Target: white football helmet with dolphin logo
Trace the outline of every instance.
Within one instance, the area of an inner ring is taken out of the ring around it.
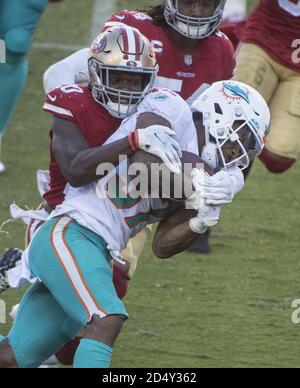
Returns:
[[[203,126],[205,130],[205,145],[202,150],[202,158],[212,169],[227,169],[232,166],[237,166],[242,170],[247,168],[253,158],[261,153],[264,147],[266,136],[268,135],[270,127],[270,112],[267,103],[259,93],[253,88],[240,82],[234,81],[221,81],[215,83],[210,87],[196,100],[192,106],[192,111],[200,114],[203,121]],[[224,153],[224,149],[229,142],[238,145],[239,149],[235,157],[229,158]]]

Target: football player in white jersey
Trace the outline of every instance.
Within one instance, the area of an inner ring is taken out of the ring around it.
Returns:
[[[213,182],[211,190],[216,189],[214,190],[218,190],[218,201],[221,202],[220,195],[223,195],[223,201],[228,201],[228,195],[230,198],[231,201],[232,199],[233,193],[235,193],[240,190],[240,180],[237,185],[236,184],[237,189],[232,186],[236,183],[231,181],[230,179],[225,182],[223,178],[222,182],[218,181],[220,183]],[[55,102],[57,104],[61,103],[61,98],[57,98],[57,96],[52,95],[49,97],[49,104],[50,104],[52,100],[52,106]],[[158,93],[158,97],[157,101],[158,101],[160,106],[162,106],[165,99],[165,98],[164,94],[160,94],[158,90],[154,93]],[[183,127],[186,135],[188,134],[188,129],[190,126],[189,122],[182,125],[182,129]],[[57,111],[66,113],[66,109],[64,110],[61,109],[63,107],[59,106],[58,107],[59,109],[55,108],[56,110]],[[146,140],[145,136],[141,136],[143,131],[139,131],[140,142],[142,139]],[[74,89],[74,93],[76,93],[80,95],[80,89],[78,88],[72,88]],[[153,128],[152,132],[157,134],[159,132]],[[188,136],[189,141],[193,140],[193,136]],[[156,148],[156,151],[158,151],[157,146],[156,144],[156,147],[152,143],[152,147]],[[172,143],[171,139],[170,137],[169,145],[173,144]],[[219,191],[221,186],[222,187],[223,193]],[[156,108],[155,112],[158,112],[159,110],[160,109]],[[162,137],[162,129],[160,133]],[[225,200],[224,197],[224,190],[225,192]],[[175,95],[171,95],[174,97],[175,99]],[[150,130],[146,132],[150,133]],[[163,131],[166,132],[165,128]],[[185,116],[188,117],[188,114]],[[176,111],[177,113],[177,109],[176,107]],[[163,158],[163,154],[161,154],[162,156]],[[4,266],[5,270],[6,266]],[[52,99],[50,99],[51,96]],[[239,174],[236,175],[239,176]],[[224,185],[225,183],[226,187]],[[190,122],[191,124],[191,119]],[[174,164],[174,159],[173,162]]]
[[[207,2],[202,0],[192,1],[173,1],[167,0],[145,12],[128,11],[115,15],[106,23],[105,28],[109,28],[113,26],[132,26],[137,28],[141,31],[151,40],[158,58],[160,72],[156,85],[170,88],[177,92],[190,103],[196,98],[203,89],[213,82],[232,77],[235,64],[235,57],[233,47],[225,35],[218,32],[218,27],[221,21],[225,0],[218,0]],[[49,68],[44,77],[45,89],[47,93],[58,86],[79,83],[88,79],[88,65],[89,49],[85,49]],[[124,288],[126,294],[126,287],[122,286],[127,283],[127,278],[131,279],[136,269],[137,260],[141,253],[148,234],[146,230],[130,242],[124,257],[128,263],[126,274],[116,276],[116,287]],[[0,269],[7,267],[6,262],[14,262],[16,250],[10,250],[0,261]],[[198,70],[204,67],[207,68],[205,72]],[[203,251],[209,252],[206,246]],[[222,61],[217,60],[222,56]],[[174,66],[168,66],[172,62]]]
[[[75,367],[108,367],[113,345],[127,317],[127,313],[123,304],[117,296],[113,287],[109,262],[112,258],[120,262],[120,253],[130,239],[149,223],[160,222],[153,244],[154,252],[161,258],[170,257],[184,250],[209,227],[218,224],[220,208],[210,207],[209,178],[201,170],[193,169],[191,181],[195,189],[186,202],[191,210],[187,210],[185,206],[155,197],[120,197],[120,190],[113,196],[109,190],[109,182],[116,171],[99,181],[80,188],[71,188],[68,192],[64,203],[58,207],[35,236],[29,248],[28,257],[23,263],[22,275],[39,279],[22,300],[20,309],[7,341],[2,341],[0,345],[0,367],[15,366],[27,367],[39,365],[62,345],[69,338],[75,335],[82,326],[86,328],[85,336],[81,341],[75,356]],[[212,86],[193,106],[195,124],[200,131],[199,142],[202,157],[213,168],[221,170],[218,174],[223,176],[227,170],[247,168],[251,160],[262,151],[270,122],[269,110],[261,96],[253,89],[237,82],[222,82]],[[160,109],[172,106],[172,99],[177,99],[176,108],[164,118],[166,126],[175,130],[185,124],[190,114],[183,103],[179,104],[178,96],[168,92],[160,92],[149,97],[154,99],[153,104]],[[135,119],[138,128],[141,118],[148,126],[153,118],[141,115],[141,110],[135,118],[131,117],[110,140],[112,146],[132,137],[132,142],[135,134],[131,121]],[[182,135],[178,140],[183,151],[189,149],[190,139]],[[121,165],[116,174],[121,175]],[[24,337],[24,326],[28,331]]]
[[[180,94],[190,105],[204,89],[214,82],[232,78],[235,66],[235,54],[231,43],[226,36],[217,30],[222,18],[225,0],[216,0],[208,2],[201,0],[165,0],[145,12],[131,11],[124,11],[112,16],[106,23],[104,28],[129,25],[138,29],[150,40],[156,53],[159,66],[159,73],[154,86],[165,87]],[[44,89],[48,93],[57,86],[83,82],[88,78],[87,60],[88,56],[88,49],[83,49],[50,67],[44,75]],[[128,264],[128,270],[125,277],[121,274],[115,276],[117,288],[121,284],[125,284],[126,278],[131,279],[135,272],[139,258],[149,233],[147,229],[129,243],[124,256]],[[209,254],[208,233],[198,239],[198,251]],[[221,56],[223,61],[218,61]],[[206,71],[200,71],[204,67]],[[169,66],[170,62],[174,66]]]

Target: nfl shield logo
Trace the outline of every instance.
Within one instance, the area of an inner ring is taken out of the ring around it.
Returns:
[[[193,63],[193,59],[192,55],[185,55],[185,63],[187,66],[191,66]]]

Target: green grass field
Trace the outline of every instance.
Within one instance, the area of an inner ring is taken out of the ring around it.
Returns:
[[[112,363],[113,367],[297,367],[300,361],[300,328],[291,321],[292,301],[300,298],[299,230],[300,226],[299,165],[283,176],[271,175],[257,162],[246,188],[233,205],[224,208],[221,222],[212,235],[213,254],[206,257],[184,254],[163,262],[156,260],[150,249],[150,245],[146,248],[136,275],[131,283],[126,303],[130,318],[116,344]],[[14,116],[4,142],[4,157],[8,170],[0,179],[0,224],[9,218],[8,206],[14,201],[21,205],[36,206],[39,202],[35,181],[36,168],[47,168],[48,156],[48,132],[52,118],[42,112],[43,96],[41,75],[48,66],[69,53],[55,49],[48,50],[33,48],[30,55],[30,74],[28,84]],[[49,6],[34,40],[39,43],[58,43],[85,46],[89,43],[93,1],[65,0],[62,4]],[[0,233],[0,251],[12,246],[23,247],[24,229],[21,223],[11,223],[3,228],[7,233]],[[0,296],[7,302],[7,312],[20,299],[21,292],[10,291]],[[142,8],[145,1],[127,1],[118,4],[118,8]],[[6,333],[12,322],[8,319],[8,325],[0,325],[1,334]]]

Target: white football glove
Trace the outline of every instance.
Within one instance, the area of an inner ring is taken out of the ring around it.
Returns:
[[[207,231],[207,229],[212,227],[218,224],[220,216],[221,208],[220,206],[212,207],[214,206],[204,206],[198,213],[197,217],[191,219],[189,223],[190,227],[190,228],[194,233],[203,234]]]
[[[244,176],[241,170],[237,167],[233,167],[231,168],[220,172],[209,178],[208,184],[206,184],[204,188],[205,196],[205,200],[206,204],[214,206],[222,205],[231,203],[235,197],[243,188],[245,184]]]
[[[238,167],[233,167],[223,172],[223,170],[212,176],[205,174],[203,170],[193,169],[191,175],[192,182],[195,189],[196,190],[187,201],[190,208],[197,210],[203,206],[203,200],[207,205],[218,206],[231,203],[236,195],[243,189],[245,183],[242,171]]]
[[[176,132],[169,128],[164,126],[158,125],[154,125],[143,129],[136,129],[134,136],[134,146],[138,149],[144,150],[146,152],[154,155],[160,158],[172,172],[176,174],[180,174],[182,167],[181,161],[182,153],[181,149],[178,143],[172,136],[176,136]]]
[[[204,170],[194,169],[193,169],[191,173],[191,179],[194,189],[195,189],[190,196],[185,202],[186,206],[186,209],[192,209],[198,211],[202,209],[204,207],[206,207],[205,199],[205,195],[204,191],[205,187],[205,183],[209,176]]]

